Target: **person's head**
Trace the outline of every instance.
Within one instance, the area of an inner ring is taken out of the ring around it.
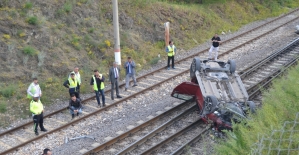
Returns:
[[[126,58],[128,59],[128,62],[131,62],[132,61],[131,57]]]
[[[218,36],[217,32],[214,36],[214,37],[218,37]]]
[[[75,78],[75,74],[72,72],[70,75],[70,76],[73,80]]]
[[[35,77],[34,79],[33,77],[33,81],[36,85],[38,83],[38,79]]]
[[[71,94],[71,99],[72,101],[76,101],[76,98],[75,94]]]
[[[169,41],[169,45],[173,45],[173,41]]]
[[[94,71],[94,75],[99,76],[99,72],[96,68]]]
[[[113,65],[113,67],[117,67],[117,62],[114,62]]]
[[[52,153],[50,149],[46,148],[45,150],[44,148],[43,155],[52,155]]]
[[[78,67],[75,67],[74,70],[75,73],[78,73],[79,69]]]

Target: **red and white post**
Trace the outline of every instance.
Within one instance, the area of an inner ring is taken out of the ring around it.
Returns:
[[[117,62],[119,66],[120,64],[121,66],[121,58],[120,47],[119,30],[119,23],[118,18],[119,20],[118,13],[118,1],[116,0],[112,0],[113,6],[113,19],[114,35],[114,46],[115,62]]]

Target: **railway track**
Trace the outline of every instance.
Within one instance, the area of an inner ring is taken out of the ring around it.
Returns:
[[[7,131],[0,133],[0,144],[2,147],[0,148],[1,154],[6,154],[15,151],[19,150],[20,148],[37,140],[48,136],[53,133],[58,132],[69,127],[79,123],[88,119],[94,120],[101,119],[101,115],[105,115],[105,111],[110,109],[124,102],[135,100],[139,100],[142,102],[142,97],[137,96],[146,94],[149,90],[154,90],[160,85],[164,85],[169,81],[183,75],[188,71],[190,60],[192,57],[199,55],[201,56],[206,53],[208,48],[197,53],[185,58],[178,61],[176,67],[177,69],[170,72],[165,72],[163,67],[150,73],[149,73],[137,78],[139,82],[139,85],[136,89],[125,92],[121,95],[125,96],[120,100],[111,101],[107,96],[107,106],[105,108],[99,109],[96,107],[96,103],[91,100],[95,97],[91,97],[83,101],[86,103],[83,116],[79,118],[75,119],[71,121],[69,114],[65,112],[66,107],[45,116],[46,120],[45,119],[45,124],[49,131],[36,137],[32,138],[34,134],[31,130],[32,122],[29,122],[19,126]],[[222,47],[224,50],[220,52],[219,56],[223,56],[250,42],[274,31],[280,27],[286,24],[294,21],[298,19],[298,10],[295,10],[287,14],[260,26],[239,35],[234,38],[224,41]],[[109,95],[110,90],[105,92],[108,97]],[[124,87],[123,83],[120,87]],[[94,116],[94,118],[90,117]]]

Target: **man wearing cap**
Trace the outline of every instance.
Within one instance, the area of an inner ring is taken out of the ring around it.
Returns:
[[[33,98],[33,99],[30,104],[30,111],[32,112],[34,125],[34,131],[36,135],[40,135],[39,134],[37,129],[39,124],[41,131],[47,132],[45,131],[48,131],[44,128],[43,123],[43,112],[44,110],[43,105],[39,99],[39,96],[37,95],[36,94]]]
[[[67,88],[69,88],[69,92],[70,96],[73,94],[75,94],[76,98],[80,98],[79,95],[78,88],[79,84],[76,78],[75,77],[75,73],[71,73],[70,76],[71,74],[70,78],[67,78],[69,79],[65,81],[63,85]]]
[[[77,97],[73,94],[72,93],[71,98],[69,104],[69,109],[72,116],[72,120],[74,118],[75,114],[78,116],[82,113],[82,107],[81,100],[79,98],[75,98]]]
[[[29,86],[27,90],[27,97],[28,99],[32,99],[34,95],[35,96],[38,96],[40,98],[42,94],[40,87],[38,83],[38,82],[37,78],[33,78],[33,81]]]
[[[77,90],[79,95],[80,95],[80,91],[81,81],[81,77],[79,72],[79,68],[77,67],[75,67],[73,72],[70,72],[75,74],[75,77],[78,82],[78,90]],[[68,78],[72,77],[71,76],[70,74]],[[80,99],[80,96],[79,97]]]
[[[104,83],[105,79],[103,75],[99,73],[99,71],[98,70],[94,70],[94,74],[91,79],[90,85],[92,86],[92,90],[94,91],[96,95],[96,99],[99,107],[101,107],[101,101],[100,103],[99,93],[101,93],[103,105],[104,108],[105,106],[105,101],[104,86],[105,88]]]
[[[44,148],[43,155],[52,155],[52,153],[50,149],[46,148],[45,150]]]

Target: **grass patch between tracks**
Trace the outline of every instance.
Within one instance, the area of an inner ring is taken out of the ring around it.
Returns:
[[[290,143],[290,148],[291,149],[298,149],[293,153],[298,154],[299,136],[299,122],[293,127],[293,123],[290,123],[286,128],[282,129],[284,122],[289,121],[291,122],[295,120],[297,111],[299,113],[299,84],[298,80],[299,74],[299,64],[289,70],[288,74],[274,81],[271,89],[263,92],[263,96],[262,107],[258,110],[256,115],[252,115],[246,124],[234,124],[233,127],[234,131],[232,133],[228,133],[228,139],[224,141],[219,145],[215,147],[217,154],[235,155],[246,154],[250,154],[253,150],[258,148],[255,144],[261,145],[262,143],[266,149],[261,152],[261,154],[267,154],[268,148],[271,142],[265,140],[261,141],[257,138],[264,136],[269,139],[274,141],[270,147],[270,148],[275,149],[269,154],[277,154],[278,149],[288,149]],[[278,132],[271,136],[272,130],[280,130],[283,132]],[[290,136],[291,132],[289,131],[294,131],[292,136]],[[281,151],[282,155],[283,154],[288,152]],[[274,140],[282,140],[280,142]]]

